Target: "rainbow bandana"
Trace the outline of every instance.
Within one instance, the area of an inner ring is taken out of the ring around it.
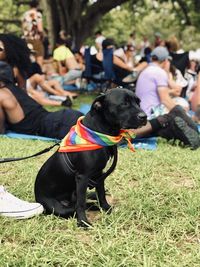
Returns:
[[[111,146],[115,145],[121,141],[123,137],[127,140],[129,149],[133,151],[135,151],[133,146],[131,142],[131,139],[135,137],[135,134],[130,130],[120,130],[120,132],[119,136],[111,136],[94,131],[84,126],[81,122],[84,117],[83,116],[78,119],[77,124],[72,127],[69,132],[64,138],[61,142],[58,152],[74,152],[83,151],[94,150],[99,149],[105,146]]]

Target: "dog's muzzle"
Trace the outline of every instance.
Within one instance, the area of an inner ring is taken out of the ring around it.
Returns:
[[[147,121],[147,115],[143,112],[141,112],[137,114],[137,118],[138,120],[141,124],[142,125],[146,125]]]

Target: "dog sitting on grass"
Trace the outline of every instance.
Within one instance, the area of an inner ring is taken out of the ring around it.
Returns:
[[[147,120],[147,116],[139,107],[139,100],[133,92],[124,88],[115,88],[96,98],[93,103],[90,110],[85,117],[81,117],[63,140],[59,148],[44,164],[41,168],[37,176],[35,184],[35,196],[37,201],[43,205],[47,214],[53,214],[61,217],[68,218],[76,214],[78,225],[85,227],[91,225],[88,220],[85,213],[86,207],[86,194],[87,188],[95,188],[100,206],[104,211],[108,211],[112,208],[107,202],[105,195],[104,181],[108,175],[112,173],[116,166],[117,162],[117,145],[124,136],[129,142],[132,137],[133,131],[128,129],[135,129],[146,124]],[[106,166],[107,162],[111,158],[113,158],[113,164],[105,174],[103,170]]]

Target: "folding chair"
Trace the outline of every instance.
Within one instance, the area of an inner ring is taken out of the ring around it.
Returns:
[[[104,81],[104,75],[103,68],[102,70],[99,66],[92,64],[91,59],[90,47],[85,49],[84,57],[85,63],[85,69],[82,75],[82,79],[86,79],[88,83],[93,82],[98,86],[98,84],[101,90],[102,88],[102,84]],[[99,69],[99,75],[94,75],[92,72],[93,67],[94,68]]]
[[[100,67],[91,63],[91,59],[90,48],[86,48],[84,58],[85,56],[85,70],[82,77],[87,79],[88,82],[92,81],[98,85],[99,85],[100,92],[101,91],[103,91],[110,87],[112,83],[113,83],[119,86],[126,86],[127,88],[127,84],[120,81],[117,78],[115,74],[113,60],[113,48],[109,48],[103,49],[103,61],[102,63],[103,69],[100,69]],[[100,74],[95,76],[92,72],[93,67],[98,68],[99,68]]]

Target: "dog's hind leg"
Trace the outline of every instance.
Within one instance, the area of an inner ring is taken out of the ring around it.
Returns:
[[[75,212],[75,208],[73,204],[67,201],[61,200],[63,201],[59,201],[55,199],[48,198],[44,200],[36,200],[43,205],[46,214],[54,214],[54,215],[62,217],[67,219],[68,218],[74,216]]]
[[[105,181],[102,181],[96,186],[96,190],[98,198],[99,203],[101,208],[105,211],[111,211],[112,208],[111,207],[108,203],[106,199],[105,189],[104,182]]]

